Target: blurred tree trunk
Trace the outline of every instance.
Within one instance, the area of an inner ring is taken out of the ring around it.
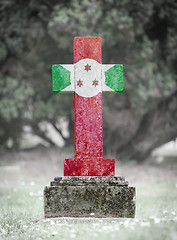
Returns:
[[[177,4],[175,0],[168,1],[164,0],[144,1],[139,0],[135,1],[129,0],[123,1],[103,0],[82,1],[78,0],[72,1],[28,0],[24,1],[9,0],[11,1],[0,1],[0,145],[6,148],[9,137],[14,140],[14,147],[18,148],[19,140],[23,130],[23,126],[29,121],[30,126],[37,125],[42,121],[49,121],[54,125],[61,116],[69,119],[69,128],[70,136],[67,140],[63,135],[67,147],[74,144],[73,94],[58,94],[52,93],[51,64],[68,64],[73,63],[73,37],[78,36],[102,36],[103,63],[109,64],[122,63],[124,67],[124,90],[123,94],[105,93],[103,97],[104,150],[105,154],[118,155],[117,159],[131,159],[144,160],[154,148],[177,137],[176,123],[177,119],[177,99],[176,95],[177,83],[177,37],[176,33],[177,17]],[[53,144],[37,127],[33,130],[52,144]],[[58,132],[62,135],[61,128]]]
[[[120,110],[118,113],[109,107],[105,107],[105,111],[106,115],[103,119],[106,121],[107,129],[104,144],[106,152],[107,153],[115,154],[119,160],[124,160],[135,159],[139,161],[143,161],[146,157],[147,158],[153,149],[162,145],[172,140],[175,140],[177,135],[177,89],[171,95],[161,101],[153,108],[151,110],[141,117],[137,117],[130,109],[125,110],[125,109]],[[116,118],[117,121],[111,121]],[[116,122],[116,124],[113,123]]]

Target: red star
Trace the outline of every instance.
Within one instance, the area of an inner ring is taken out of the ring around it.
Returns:
[[[81,87],[83,84],[81,80],[79,78],[79,81],[77,81],[77,86]]]
[[[92,84],[92,85],[96,87],[98,85],[98,81],[95,79]]]
[[[85,68],[84,71],[85,69],[88,73],[89,70],[91,70],[91,66],[87,64],[88,65],[84,66]]]

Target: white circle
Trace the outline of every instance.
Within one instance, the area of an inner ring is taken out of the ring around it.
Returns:
[[[92,97],[96,95],[100,92],[101,92],[102,87],[101,86],[101,64],[100,64],[96,61],[95,60],[86,58],[86,59],[81,60],[74,65],[75,73],[75,92],[79,95],[83,97]]]

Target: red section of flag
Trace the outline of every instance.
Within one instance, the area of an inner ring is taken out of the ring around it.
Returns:
[[[105,159],[101,158],[99,159],[65,159],[64,162],[64,176],[114,176],[115,174],[115,160],[113,159]]]
[[[75,159],[65,159],[64,166],[64,175],[67,176],[114,176],[115,172],[115,159],[103,159],[103,145],[102,112],[102,94],[100,91],[96,96],[90,97],[80,97],[75,91],[74,96],[75,124]],[[101,64],[101,38],[91,37],[76,37],[74,40],[74,64],[81,60],[87,58],[96,60],[97,62]],[[97,87],[98,81],[93,79],[93,86]],[[90,69],[88,65],[85,70],[89,71]]]
[[[75,37],[74,40],[74,63],[76,63],[81,60],[87,58],[96,60],[99,64],[100,63],[102,62],[101,49],[101,38],[99,37]]]
[[[88,98],[79,96],[77,93],[74,93],[74,97],[75,119],[75,158],[98,158],[103,157],[103,146],[102,125],[102,93],[98,93],[96,96]]]

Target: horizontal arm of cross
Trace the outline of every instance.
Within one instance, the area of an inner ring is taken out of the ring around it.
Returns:
[[[53,88],[53,92],[73,92],[75,91],[74,70],[74,66],[73,64],[65,65],[67,64],[59,65],[55,64],[57,65],[52,65],[52,70]],[[101,72],[102,78],[101,82],[102,86],[102,91],[105,92],[122,92],[123,90],[123,65],[119,64],[113,65],[108,65],[104,64],[103,63]]]

